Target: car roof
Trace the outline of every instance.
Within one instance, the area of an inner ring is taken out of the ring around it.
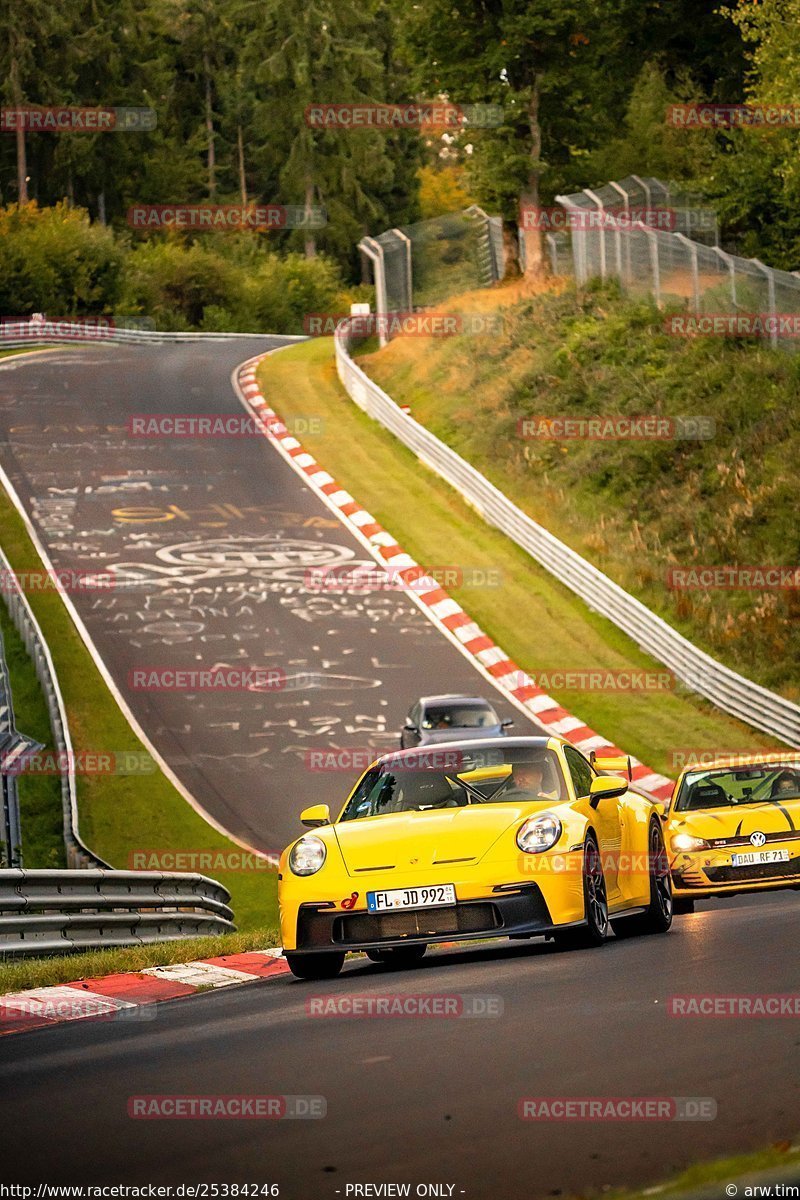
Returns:
[[[723,752],[717,756],[713,762],[691,764],[683,768],[678,778],[678,782],[682,782],[686,775],[705,771],[745,769],[751,766],[777,766],[795,764],[800,760],[800,752],[789,749],[785,752],[779,751],[765,751],[761,754],[756,753],[749,755],[730,754],[726,757]]]
[[[423,758],[430,758],[431,754],[439,752],[450,753],[456,750],[462,750],[467,753],[494,748],[505,751],[511,749],[544,749],[560,739],[545,735],[534,737],[492,737],[449,741],[432,745],[425,745],[406,750],[400,749],[391,751],[379,756],[376,761],[381,763],[397,757],[411,759],[416,756]]]
[[[493,707],[490,701],[483,697],[471,695],[449,694],[427,696],[421,697],[418,702],[426,706],[437,704],[454,703],[470,705],[481,705]]]

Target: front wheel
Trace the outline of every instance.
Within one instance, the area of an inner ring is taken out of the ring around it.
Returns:
[[[645,912],[613,921],[612,926],[617,937],[628,937],[642,934],[663,933],[668,931],[672,925],[674,906],[671,875],[663,835],[659,826],[654,821],[651,825],[648,841],[648,850],[650,893],[649,905]]]
[[[428,945],[411,945],[403,947],[392,947],[366,951],[367,956],[372,962],[396,969],[402,969],[414,966],[422,959],[426,952]]]
[[[584,845],[583,882],[584,904],[586,925],[576,928],[556,931],[555,940],[557,944],[566,948],[589,948],[601,945],[607,940],[610,928],[606,888],[600,853],[593,835],[589,834]]]
[[[309,980],[320,980],[333,978],[340,973],[345,959],[345,953],[341,952],[298,954],[287,952],[285,956],[291,973],[300,979]]]

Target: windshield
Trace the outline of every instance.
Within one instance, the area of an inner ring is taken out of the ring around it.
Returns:
[[[422,728],[428,730],[458,728],[486,728],[500,724],[497,715],[489,705],[484,705],[445,705],[433,706],[426,709],[422,723]]]
[[[553,802],[566,799],[567,794],[563,776],[557,756],[553,750],[526,747],[472,751],[460,750],[401,753],[371,768],[359,783],[341,816],[340,821],[415,811],[422,812],[491,803]]]
[[[693,811],[767,802],[780,803],[785,800],[800,799],[800,762],[768,763],[690,772],[684,778],[675,806],[676,811]]]

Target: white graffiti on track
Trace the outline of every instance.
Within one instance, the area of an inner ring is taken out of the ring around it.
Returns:
[[[298,540],[286,538],[260,536],[211,539],[183,542],[159,548],[155,556],[158,562],[120,562],[109,568],[115,575],[119,586],[134,588],[143,586],[165,587],[178,582],[191,584],[207,580],[249,578],[293,581],[301,583],[310,568],[354,561],[355,551],[337,543]]]

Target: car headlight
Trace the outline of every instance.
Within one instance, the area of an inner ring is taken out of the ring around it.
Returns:
[[[706,840],[684,833],[679,833],[672,837],[671,842],[672,849],[679,852],[696,851],[710,848],[709,844]]]
[[[520,827],[516,836],[517,845],[524,853],[540,853],[549,849],[557,843],[562,831],[561,821],[551,813],[545,813],[527,819]]]
[[[319,838],[315,836],[304,836],[295,844],[290,853],[288,862],[292,872],[299,876],[309,876],[317,872],[323,865],[326,859],[327,851],[325,843]]]

